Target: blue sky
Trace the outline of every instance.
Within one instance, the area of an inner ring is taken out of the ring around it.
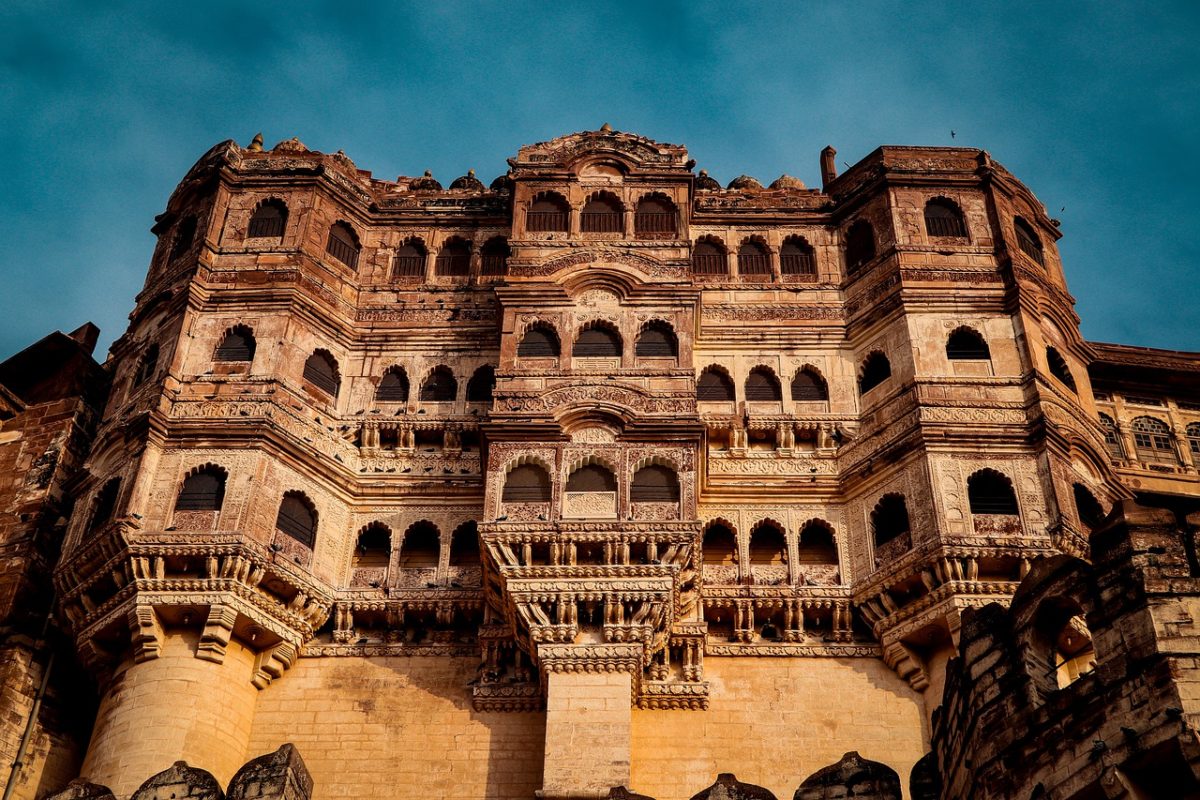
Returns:
[[[982,146],[1032,188],[1064,225],[1061,248],[1088,339],[1200,351],[1195,305],[1200,281],[1200,3],[701,3],[697,2],[523,3],[508,2],[124,4],[8,1],[0,5],[0,151],[5,175],[0,200],[0,358],[56,329],[70,330],[90,318],[102,328],[101,348],[123,331],[155,241],[148,230],[184,171],[212,144],[231,137],[244,144],[261,129],[269,145],[294,135],[316,150],[343,150],[361,166],[384,178],[430,170],[445,183],[473,168],[488,182],[520,145],[610,122],[613,127],[688,146],[695,160],[723,183],[743,172],[767,182],[785,171],[818,186],[818,150],[830,143],[851,164],[881,144]]]

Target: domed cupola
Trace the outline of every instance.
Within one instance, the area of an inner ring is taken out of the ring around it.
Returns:
[[[437,180],[433,178],[430,171],[426,170],[423,176],[413,180],[410,184],[410,189],[416,191],[442,191],[443,187]]]
[[[727,188],[731,190],[744,191],[749,191],[762,190],[764,186],[756,179],[746,175],[741,175],[730,182]]]
[[[805,184],[800,180],[787,174],[783,174],[770,184],[769,188],[773,190],[782,189],[797,189],[802,190],[806,188]]]
[[[478,180],[473,169],[469,169],[467,174],[455,179],[450,186],[450,190],[459,190],[473,192],[480,192],[484,191],[484,186],[482,182]]]
[[[499,176],[492,181],[490,185],[490,190],[494,192],[507,193],[511,193],[513,185],[513,181],[507,172]]]
[[[720,183],[708,175],[707,171],[702,169],[695,180],[695,188],[699,191],[721,191]]]

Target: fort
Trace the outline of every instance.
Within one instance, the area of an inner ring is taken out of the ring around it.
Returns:
[[[1200,355],[1084,341],[1057,249],[1059,225],[1021,182],[981,149],[883,146],[839,175],[832,147],[820,153],[820,189],[785,175],[766,186],[745,175],[722,187],[680,147],[604,127],[522,147],[490,186],[470,172],[444,186],[431,175],[378,180],[342,153],[316,153],[297,140],[217,144],[185,175],[152,228],[159,239],[127,330],[97,364],[95,327],[50,335],[0,365],[0,759],[14,768],[4,800],[341,799],[793,798],[1089,800],[1200,797],[1200,556]]]

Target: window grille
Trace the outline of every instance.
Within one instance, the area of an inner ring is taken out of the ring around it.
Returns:
[[[705,370],[697,381],[697,400],[703,402],[721,402],[734,400],[734,387],[730,378],[722,372],[715,370]]]
[[[1024,219],[1017,217],[1013,221],[1019,249],[1038,264],[1044,266],[1043,246],[1038,236]]]
[[[509,503],[538,503],[549,502],[551,498],[551,486],[548,473],[542,468],[535,465],[527,464],[516,467],[507,475],[502,495],[502,502]]]
[[[639,202],[635,212],[634,220],[635,234],[640,238],[674,238],[677,234],[677,215],[675,209],[664,200],[652,198],[645,198]]]
[[[376,394],[376,400],[384,402],[407,402],[409,391],[409,382],[404,372],[399,369],[392,369],[385,373],[378,386]]]
[[[187,511],[218,511],[222,506],[225,487],[225,476],[212,470],[205,470],[188,477],[184,482],[176,500],[175,509]]]
[[[771,269],[769,253],[761,244],[753,241],[746,241],[740,247],[738,253],[738,269],[739,275],[752,276],[771,276]]]
[[[330,355],[321,351],[317,351],[306,360],[303,372],[303,378],[320,390],[332,396],[337,396],[340,381],[336,364]]]
[[[288,493],[282,500],[278,513],[275,528],[309,548],[313,546],[315,540],[316,526],[317,521],[316,512],[302,495]]]
[[[945,199],[936,198],[929,201],[926,206],[924,215],[926,227],[929,236],[951,238],[966,238],[966,232],[965,225],[961,211],[955,204]]]
[[[569,230],[569,212],[565,201],[555,195],[555,199],[545,198],[536,199],[530,206],[526,214],[526,228],[532,232],[565,232]]]
[[[678,502],[680,498],[680,491],[679,482],[675,472],[666,466],[658,465],[650,465],[640,469],[635,473],[630,490],[630,501],[635,502]]]
[[[710,241],[700,241],[694,245],[692,257],[693,273],[697,275],[713,276],[727,274],[726,253]]]
[[[551,329],[539,326],[528,329],[518,346],[518,357],[526,358],[543,357],[557,357],[560,353],[560,346],[557,337]]]
[[[339,222],[331,227],[326,245],[326,252],[338,261],[353,269],[357,267],[360,249],[357,239],[350,227],[344,223]]]
[[[595,326],[584,330],[578,335],[573,346],[572,355],[576,357],[620,357],[622,353],[622,343],[618,334],[602,326]]]
[[[261,204],[253,214],[249,222],[247,232],[247,238],[281,238],[285,230],[287,218],[286,206],[278,201],[268,200]]]
[[[828,392],[826,383],[820,376],[808,369],[802,369],[796,373],[791,384],[791,396],[793,401],[828,401]]]
[[[214,354],[214,360],[218,362],[252,362],[255,351],[255,340],[249,330],[238,327],[226,333]]]
[[[756,368],[748,375],[745,386],[745,396],[748,401],[773,402],[781,401],[782,397],[778,380],[768,371],[761,368]]]
[[[428,402],[449,402],[456,399],[457,391],[457,382],[450,370],[444,367],[437,367],[421,387],[420,400]]]
[[[782,275],[798,276],[807,276],[815,280],[817,274],[815,256],[813,249],[803,237],[790,237],[782,245],[780,251],[780,266]]]
[[[424,278],[425,271],[426,253],[424,249],[413,243],[407,243],[397,250],[393,259],[392,272],[393,278]]]
[[[652,323],[646,327],[638,337],[635,347],[635,355],[639,357],[676,357],[678,353],[678,345],[676,337],[670,327],[662,323]]]

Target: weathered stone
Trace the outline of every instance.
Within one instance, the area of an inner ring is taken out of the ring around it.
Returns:
[[[794,794],[794,800],[831,800],[835,798],[861,798],[865,800],[901,800],[902,795],[900,779],[895,771],[883,764],[862,758],[857,752],[848,752],[835,764],[822,768],[804,780]]]

